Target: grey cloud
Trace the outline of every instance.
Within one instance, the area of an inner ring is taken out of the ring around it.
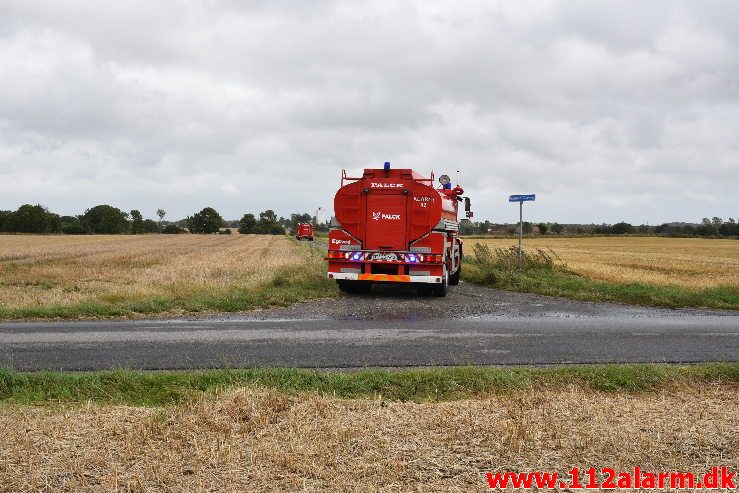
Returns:
[[[25,202],[41,202],[64,213],[78,212],[100,201],[151,212],[163,206],[171,217],[181,217],[210,204],[230,217],[274,207],[280,214],[331,206],[341,167],[356,171],[385,162],[440,173],[462,170],[463,183],[474,198],[478,217],[510,222],[516,215],[504,200],[509,193],[536,192],[541,197],[530,211],[538,219],[564,222],[697,220],[706,215],[734,216],[739,208],[739,146],[735,137],[739,116],[739,30],[735,24],[739,8],[732,2],[478,2],[227,2],[186,0],[108,4],[4,1],[0,13],[0,208],[14,208]]]

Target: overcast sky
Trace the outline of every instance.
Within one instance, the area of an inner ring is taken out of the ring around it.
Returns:
[[[228,219],[271,208],[281,215],[332,206],[342,167],[353,173],[391,161],[394,166],[453,175],[458,169],[478,219],[505,222],[517,221],[517,207],[506,200],[511,193],[537,193],[537,201],[525,207],[526,216],[536,221],[658,223],[670,220],[698,221],[705,216],[739,217],[739,2],[592,1],[370,2],[128,0],[124,2],[0,0],[0,209],[14,209],[24,203],[40,203],[61,214],[76,214],[102,202],[128,210],[136,208],[152,219],[160,206],[172,221],[212,205]]]

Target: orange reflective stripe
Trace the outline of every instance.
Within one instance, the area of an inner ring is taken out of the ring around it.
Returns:
[[[406,275],[400,275],[378,274],[361,274],[358,276],[358,280],[373,281],[379,281],[402,282],[410,282],[410,276]]]

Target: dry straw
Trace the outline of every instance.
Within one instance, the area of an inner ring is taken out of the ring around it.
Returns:
[[[739,241],[689,238],[621,237],[577,237],[573,238],[533,238],[523,240],[526,249],[552,249],[570,269],[592,279],[613,282],[633,282],[663,285],[674,285],[694,289],[707,288],[724,285],[736,285],[739,281]],[[517,240],[511,239],[476,239],[468,241],[484,243],[492,249],[513,246]]]
[[[739,465],[739,389],[735,386],[715,385],[633,395],[598,393],[578,387],[486,399],[436,403],[387,402],[376,400],[340,400],[311,395],[289,396],[272,391],[240,389],[213,399],[207,398],[179,408],[160,409],[102,406],[60,409],[17,407],[0,408],[0,490],[9,492],[24,491],[227,491],[270,492],[383,491],[390,492],[423,491],[466,492],[487,490],[483,473],[490,470],[568,470],[571,466],[628,468],[704,471],[709,465]]]
[[[121,300],[181,296],[185,297],[194,290],[252,286],[270,277],[276,269],[289,264],[299,264],[304,260],[290,240],[283,236],[156,235],[124,236],[62,236],[0,235],[0,307],[15,308],[55,305],[70,305],[86,301],[113,303]]]

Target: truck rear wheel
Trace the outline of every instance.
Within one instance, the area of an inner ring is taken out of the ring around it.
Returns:
[[[433,297],[445,297],[448,293],[448,277],[445,273],[441,283],[433,285],[432,291]]]
[[[452,274],[449,277],[449,285],[451,285],[455,286],[459,284],[461,272],[462,267],[460,262],[457,270]]]

